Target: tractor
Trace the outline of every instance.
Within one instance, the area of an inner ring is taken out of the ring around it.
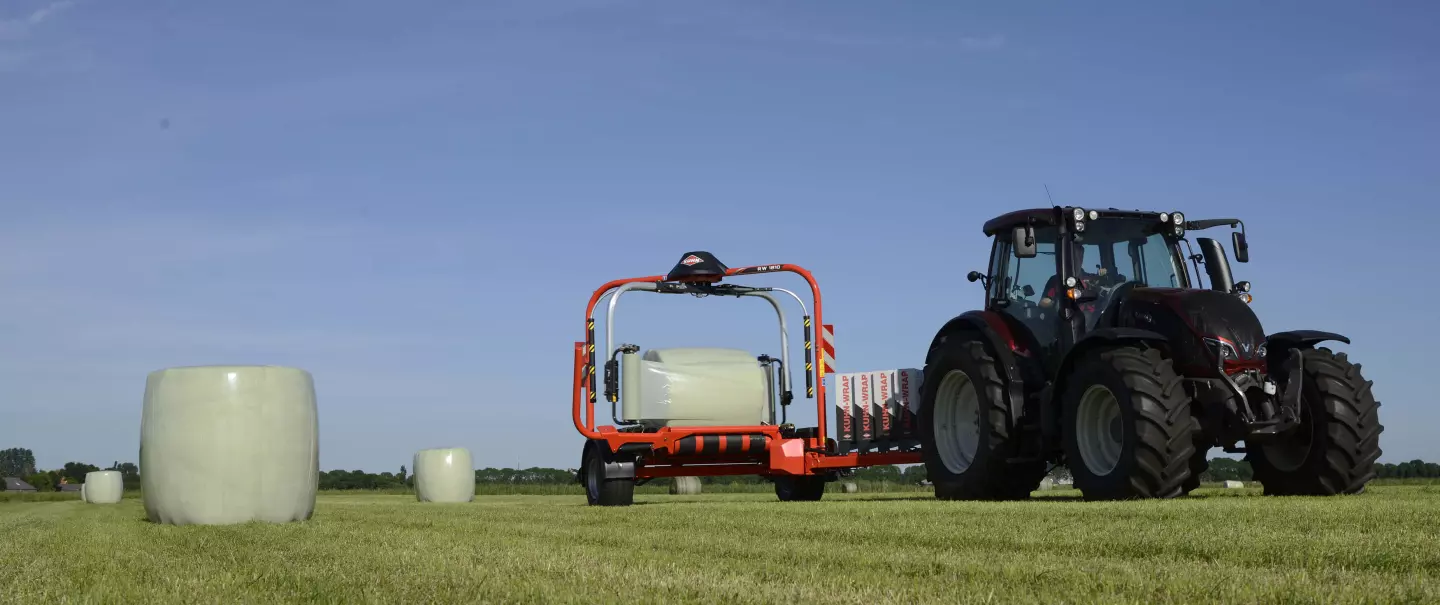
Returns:
[[[968,279],[985,287],[985,307],[952,318],[936,333],[927,352],[918,422],[926,471],[940,499],[1024,499],[1056,465],[1065,465],[1086,500],[1174,498],[1198,488],[1212,446],[1244,455],[1266,495],[1333,495],[1361,493],[1374,474],[1382,428],[1372,387],[1346,355],[1318,345],[1326,341],[1351,342],[1344,335],[1304,329],[1266,334],[1252,307],[1249,281],[1234,282],[1224,246],[1214,238],[1196,237],[1192,248],[1187,233],[1229,226],[1236,261],[1249,262],[1243,222],[1237,219],[1187,220],[1183,213],[1057,207],[1013,211],[985,222],[982,232],[993,241],[988,271],[970,271]],[[1198,286],[1202,264],[1210,287]]]

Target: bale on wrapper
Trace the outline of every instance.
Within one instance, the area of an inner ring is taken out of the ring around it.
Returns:
[[[88,471],[81,486],[81,497],[83,502],[99,504],[114,504],[120,502],[123,496],[123,479],[120,472],[112,470]]]
[[[318,453],[318,417],[313,379],[305,370],[287,367],[230,365],[171,368],[152,372],[147,379],[142,419],[140,459],[142,496],[148,519],[156,523],[222,525],[255,521],[281,523],[309,519],[313,514],[319,474]]]
[[[416,453],[413,462],[413,473],[416,497],[419,502],[469,502],[474,499],[476,488],[476,479],[472,456],[466,448],[437,448],[422,450]]]
[[[702,491],[702,484],[700,478],[695,476],[688,476],[686,477],[674,477],[669,490],[670,495],[699,495]]]
[[[1240,481],[1232,480],[1228,480],[1224,481],[1224,488],[1234,489],[1241,488],[1244,488],[1244,483]]]

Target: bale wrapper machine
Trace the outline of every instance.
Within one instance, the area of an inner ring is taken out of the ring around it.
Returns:
[[[590,505],[629,506],[636,485],[657,478],[688,476],[760,475],[773,480],[777,496],[784,501],[821,500],[827,483],[860,466],[921,463],[918,439],[900,428],[913,425],[906,403],[880,392],[881,383],[920,379],[914,370],[841,375],[842,403],[835,412],[843,442],[827,436],[826,353],[817,354],[812,338],[816,326],[829,335],[834,328],[822,322],[821,292],[811,272],[795,264],[776,264],[729,268],[707,251],[686,252],[668,274],[609,281],[594,292],[586,309],[586,339],[574,344],[573,423],[585,440],[578,479],[585,487]],[[633,292],[764,299],[773,306],[779,319],[781,351],[778,358],[735,349],[700,347],[647,350],[615,340],[615,310],[622,295]],[[792,297],[802,309],[805,398],[815,400],[817,427],[797,427],[787,419],[792,397],[789,324],[780,297]],[[781,288],[722,283],[728,278],[782,272],[800,275],[810,288],[810,305],[797,293]],[[614,424],[596,424],[597,400],[603,393]],[[595,310],[605,302],[604,339],[596,347]]]

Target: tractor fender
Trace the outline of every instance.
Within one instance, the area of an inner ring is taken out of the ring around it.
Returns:
[[[1275,333],[1266,337],[1266,358],[1267,372],[1272,376],[1278,375],[1280,369],[1288,358],[1292,350],[1313,348],[1316,344],[1326,341],[1335,341],[1351,344],[1350,338],[1337,333],[1314,330],[1295,330]]]
[[[1060,422],[1062,417],[1061,402],[1067,387],[1067,380],[1077,362],[1099,347],[1128,342],[1146,342],[1158,344],[1168,344],[1168,339],[1159,333],[1144,329],[1125,327],[1106,327],[1090,332],[1077,341],[1063,357],[1051,384],[1042,395],[1041,417],[1042,431],[1046,436],[1058,438],[1061,434]]]
[[[1018,346],[1011,328],[998,313],[991,311],[972,310],[950,319],[936,334],[926,354],[926,365],[930,363],[939,345],[951,334],[962,331],[975,331],[984,339],[1002,367],[1001,373],[1006,382],[1007,405],[1009,409],[1012,428],[1020,424],[1024,403],[1024,382],[1016,358]]]
[[[1351,344],[1348,337],[1336,333],[1314,330],[1296,330],[1280,332],[1267,336],[1266,340],[1267,350],[1274,349],[1306,348],[1311,347],[1318,343],[1331,340]]]

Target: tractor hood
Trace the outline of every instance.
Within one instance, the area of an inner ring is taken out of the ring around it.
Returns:
[[[1174,310],[1200,338],[1215,338],[1227,343],[1233,348],[1233,353],[1238,360],[1250,360],[1259,359],[1261,345],[1267,340],[1260,320],[1248,304],[1235,295],[1213,290],[1203,289],[1137,288],[1133,294],[1136,298],[1147,299],[1164,304]]]

